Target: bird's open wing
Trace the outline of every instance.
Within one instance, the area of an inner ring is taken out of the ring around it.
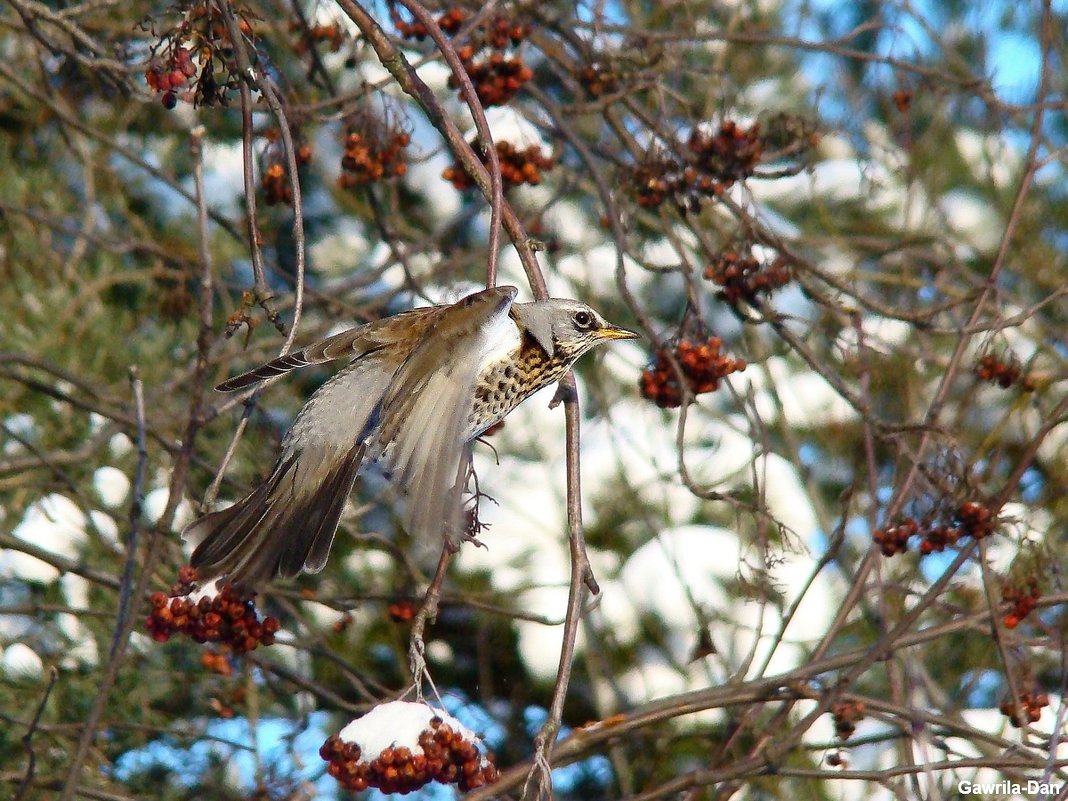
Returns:
[[[215,390],[222,392],[230,392],[240,390],[262,381],[281,375],[293,370],[342,358],[355,358],[369,353],[410,333],[418,338],[432,320],[432,315],[427,317],[425,308],[405,312],[344,331],[289,354],[274,359],[259,367],[220,383]]]
[[[445,309],[397,372],[382,404],[379,434],[369,446],[369,455],[374,457],[386,450],[395,485],[408,500],[401,520],[411,536],[426,542],[442,534],[458,538],[459,494],[456,487],[459,465],[474,399],[474,386],[485,353],[492,349],[492,344],[508,332],[503,327],[514,326],[507,313],[518,290],[513,287],[499,287],[478,292]]]

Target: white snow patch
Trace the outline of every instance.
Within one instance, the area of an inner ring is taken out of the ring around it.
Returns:
[[[79,556],[80,548],[86,541],[87,516],[71,499],[57,493],[53,493],[42,498],[28,508],[22,520],[11,533],[17,538],[62,556],[68,559],[75,559]]]
[[[616,253],[614,246],[604,241],[608,233],[593,216],[600,212],[600,208],[595,206],[592,212],[569,200],[563,200],[548,206],[542,214],[543,223],[559,238],[562,247],[572,252],[587,250],[586,259],[594,267],[597,276],[607,275],[614,280]]]
[[[544,151],[551,152],[551,145],[538,128],[511,107],[505,106],[501,106],[486,109],[486,117],[494,142],[507,141],[520,150],[531,145],[537,145]]]
[[[451,91],[448,85],[448,81],[452,74],[451,69],[444,62],[436,60],[428,60],[418,66],[416,71],[419,76],[435,95]]]
[[[363,226],[354,220],[344,219],[338,225],[336,230],[319,238],[308,250],[309,260],[318,274],[332,276],[351,271],[354,265],[362,263],[371,251],[371,245],[364,233]]]
[[[35,557],[13,549],[5,549],[0,554],[0,578],[9,579],[19,579],[26,582],[48,584],[56,580],[60,574],[59,570],[53,566]]]
[[[22,643],[14,643],[3,650],[2,659],[0,659],[0,670],[7,675],[28,678],[38,678],[43,672],[43,662],[39,655],[28,646]]]
[[[951,229],[964,244],[984,254],[993,251],[1000,243],[1004,229],[1004,223],[997,211],[987,202],[969,191],[953,190],[943,195],[939,202],[939,207]]]
[[[405,177],[405,182],[417,193],[426,197],[425,210],[434,215],[435,229],[439,229],[458,214],[461,208],[461,193],[450,183],[442,179],[442,172],[453,163],[451,157],[442,151],[423,161],[411,163]]]
[[[954,132],[955,143],[963,159],[964,164],[970,167],[976,179],[981,182],[992,180],[997,188],[1004,189],[1017,179],[1022,166],[1021,152],[1003,137],[991,136],[984,136],[974,131],[961,129]]]
[[[782,357],[771,357],[764,363],[771,386],[765,390],[765,376],[762,371],[754,369],[747,370],[744,374],[757,391],[755,398],[757,411],[765,421],[771,422],[779,419],[779,405],[788,425],[800,427],[822,426],[854,422],[859,416],[856,410],[821,376],[808,370],[794,372]],[[771,393],[777,393],[778,404]]]
[[[226,211],[235,210],[243,197],[243,159],[241,142],[227,143],[209,142],[204,143],[203,153],[204,173],[204,195],[212,199],[211,206]]]
[[[166,508],[169,498],[169,487],[160,487],[146,494],[143,504],[143,511],[145,519],[151,523],[157,523]],[[177,506],[171,526],[171,531],[180,531],[194,519],[194,513],[191,505],[188,500],[182,499]]]
[[[37,427],[33,417],[27,413],[17,413],[9,416],[3,420],[3,427],[8,432],[25,440],[31,440],[36,437]],[[4,443],[3,453],[8,456],[22,451],[26,448],[22,443],[13,438],[4,438],[8,441]]]
[[[89,581],[82,577],[74,574],[64,574],[60,580],[60,586],[70,607],[78,609],[88,609],[90,585]]]
[[[74,614],[62,613],[55,618],[59,628],[68,639],[70,643],[69,647],[65,650],[61,663],[64,668],[74,669],[81,665],[96,666],[99,658],[97,644],[91,633],[87,628]]]
[[[110,438],[108,444],[108,448],[113,457],[119,458],[126,455],[134,450],[134,444],[126,434],[122,433],[117,433]]]
[[[124,472],[113,466],[104,466],[99,468],[94,472],[93,479],[94,490],[106,507],[116,507],[122,504],[130,493],[131,482]]]
[[[454,658],[454,654],[453,650],[449,644],[442,640],[433,640],[426,645],[426,655],[427,659],[438,664],[451,664]]]
[[[344,742],[357,744],[360,749],[362,762],[370,762],[386,748],[407,747],[415,756],[425,753],[418,741],[421,733],[430,729],[430,719],[436,716],[447,726],[472,742],[478,742],[477,736],[445,711],[434,709],[423,703],[393,701],[376,706],[363,716],[352,721],[339,732],[339,738]]]
[[[91,510],[89,513],[89,519],[99,535],[105,540],[114,545],[119,546],[119,528],[115,519],[110,515],[100,510]]]

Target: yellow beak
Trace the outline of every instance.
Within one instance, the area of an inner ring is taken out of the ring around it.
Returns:
[[[622,327],[612,326],[609,326],[598,329],[597,333],[601,338],[611,340],[622,340],[640,338],[639,334],[631,330]]]

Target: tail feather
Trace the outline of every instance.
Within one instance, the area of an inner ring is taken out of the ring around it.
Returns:
[[[318,573],[325,567],[344,506],[353,486],[362,461],[364,447],[361,443],[352,449],[336,471],[316,489],[312,500],[301,514],[282,522],[276,535],[288,544],[280,556],[277,573],[283,578],[293,578],[303,570],[310,573]],[[290,530],[286,527],[289,521],[299,526],[299,530]]]
[[[229,508],[206,515],[186,528],[182,536],[197,544],[190,561],[202,580],[221,578],[244,590],[253,590],[266,584],[276,576],[291,578],[303,569],[317,573],[325,564],[346,499],[351,490],[362,459],[363,448],[358,445],[340,459],[316,459],[305,453],[296,453],[278,464],[270,477],[252,493]]]

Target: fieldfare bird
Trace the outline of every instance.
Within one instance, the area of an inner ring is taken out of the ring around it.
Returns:
[[[537,390],[563,377],[576,358],[603,341],[636,338],[636,333],[610,324],[585,303],[561,299],[515,304],[516,287],[502,286],[473,293],[454,304],[412,309],[338,334],[219,384],[218,391],[239,390],[299,368],[349,356],[351,363],[317,390],[300,411],[282,442],[281,454],[270,476],[253,492],[230,507],[198,518],[182,534],[197,545],[190,561],[201,581],[221,578],[248,592],[278,576],[289,579],[302,571],[316,573],[325,566],[342,510],[362,465],[382,460],[399,494],[405,499],[400,521],[409,534],[424,543],[443,536],[455,546],[461,538],[461,497],[467,478],[471,442]]]

